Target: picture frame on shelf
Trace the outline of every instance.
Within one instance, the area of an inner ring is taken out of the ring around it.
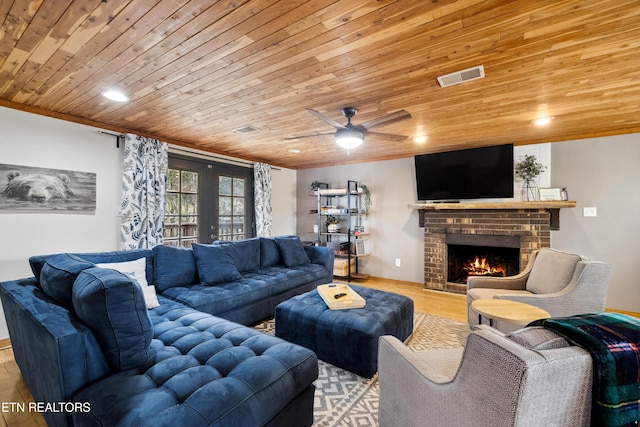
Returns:
[[[539,200],[542,201],[558,201],[562,200],[561,188],[540,188],[539,191]]]
[[[356,255],[360,256],[361,255],[366,255],[366,247],[365,240],[359,239],[355,241],[355,251]]]

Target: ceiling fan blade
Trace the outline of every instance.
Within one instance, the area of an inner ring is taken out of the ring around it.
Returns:
[[[387,125],[408,119],[412,118],[411,114],[404,110],[400,110],[393,113],[363,123],[359,125],[367,130],[373,129],[373,128]]]
[[[366,136],[371,136],[375,138],[380,139],[399,142],[404,140],[407,139],[407,136],[392,134],[373,132],[368,132],[367,131]]]
[[[307,138],[318,137],[326,136],[331,135],[332,137],[335,133],[331,132],[333,133],[322,133],[306,135],[297,136],[289,137],[284,138],[284,140],[295,140]]]
[[[307,112],[308,111],[320,119],[329,124],[337,129],[341,129],[345,128],[345,126],[327,117],[321,113],[315,110],[311,109],[307,109]]]

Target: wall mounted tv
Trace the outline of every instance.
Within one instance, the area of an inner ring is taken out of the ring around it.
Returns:
[[[456,201],[462,199],[502,198],[513,198],[514,175],[513,144],[503,145],[419,155],[415,156],[415,165],[417,188],[417,200],[422,201]]]

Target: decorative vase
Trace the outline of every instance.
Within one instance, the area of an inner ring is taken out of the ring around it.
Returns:
[[[522,201],[538,201],[538,188],[537,183],[533,180],[525,180],[521,189],[521,197]]]

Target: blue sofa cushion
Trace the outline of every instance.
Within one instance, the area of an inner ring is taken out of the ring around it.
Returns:
[[[231,252],[234,264],[239,272],[242,273],[250,271],[255,271],[260,269],[260,238],[253,238],[234,242],[231,248]]]
[[[248,311],[252,305],[265,302],[280,295],[285,295],[310,283],[316,285],[324,282],[326,271],[322,266],[315,264],[308,264],[291,268],[287,268],[282,265],[244,274],[241,280],[209,286],[205,284],[196,284],[185,287],[176,287],[166,290],[163,295],[200,311],[227,318],[236,311]],[[255,320],[261,320],[273,314],[272,310]],[[246,313],[251,316],[256,313]],[[234,317],[234,321],[240,321]]]
[[[71,254],[84,260],[95,264],[100,263],[111,263],[132,261],[144,257],[146,258],[146,268],[147,280],[149,284],[153,284],[153,259],[151,249],[135,249],[133,250],[126,250],[105,252],[89,253],[75,253]],[[61,254],[54,254],[50,255],[37,255],[29,258],[29,263],[32,271],[38,283],[40,282],[41,271],[48,259]]]
[[[280,236],[274,238],[281,252],[284,263],[288,268],[311,263],[298,236]]]
[[[40,272],[40,284],[42,289],[46,294],[57,302],[67,307],[71,307],[72,299],[72,288],[74,283],[80,272],[88,268],[94,267],[93,263],[89,262],[70,254],[62,253],[64,254],[58,254],[47,259]]]
[[[279,247],[274,238],[260,238],[260,265],[262,269],[270,267],[281,264],[283,264],[282,257]]]
[[[174,246],[160,245],[153,248],[153,254],[155,262],[154,275],[154,284],[159,291],[163,291],[171,287],[184,286],[199,282],[196,261],[192,249]]]
[[[230,246],[218,246],[198,244],[192,245],[199,276],[201,281],[209,285],[234,281],[242,278],[242,276],[234,264]]]
[[[92,384],[79,391],[74,397],[75,402],[90,402],[90,412],[75,411],[73,415],[74,425],[93,425],[131,427],[143,426],[253,426],[276,425],[307,425],[300,422],[291,424],[273,424],[272,420],[298,396],[309,388],[318,375],[318,362],[314,353],[304,348],[226,320],[195,311],[170,300],[165,300],[149,314],[154,326],[153,357],[149,364],[138,371],[118,372]]]
[[[153,330],[141,288],[131,277],[116,270],[99,268],[95,267],[82,271],[73,286],[73,303],[77,316],[88,325],[98,339],[107,360],[111,367],[116,370],[127,370],[144,365],[150,357],[150,348]]]

